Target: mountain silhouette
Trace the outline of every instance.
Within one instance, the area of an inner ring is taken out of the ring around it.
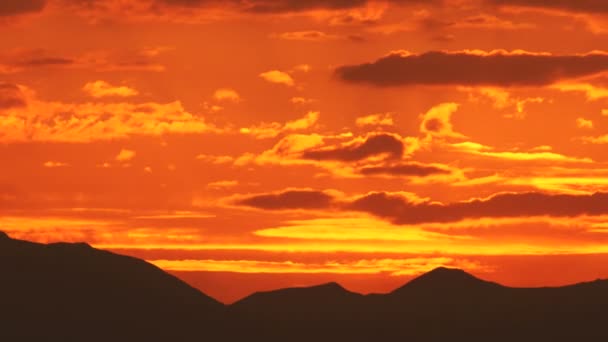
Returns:
[[[206,326],[216,329],[218,325],[211,322],[223,316],[224,306],[220,303],[154,266],[138,259],[95,249],[85,243],[54,243],[48,245],[10,239],[6,234],[1,233],[0,241],[0,341],[115,341],[184,340],[204,330]]]
[[[461,270],[441,267],[418,277],[390,293],[363,295],[351,292],[336,283],[255,293],[229,306],[224,305],[152,265],[141,260],[95,249],[84,243],[56,243],[47,245],[11,239],[0,231],[0,341],[313,341],[587,341],[608,339],[608,280],[599,280],[562,287],[544,288],[512,288],[479,279]]]
[[[273,291],[255,293],[235,303],[231,307],[232,311],[249,312],[257,313],[258,309],[261,305],[265,306],[264,314],[271,314],[275,313],[280,315],[286,312],[294,312],[298,313],[316,310],[321,306],[327,306],[328,310],[337,309],[352,302],[357,301],[362,295],[348,291],[338,284],[333,282],[312,287],[290,288]]]
[[[481,290],[486,289],[496,289],[502,287],[498,284],[482,280],[471,275],[462,270],[443,267],[439,267],[414,279],[409,282],[402,287],[392,292],[393,295],[397,295],[411,291],[421,290],[436,293],[446,291],[450,292],[455,291],[465,291],[475,289]]]

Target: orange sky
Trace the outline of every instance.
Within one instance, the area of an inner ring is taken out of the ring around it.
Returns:
[[[97,247],[140,257],[174,273],[218,299],[229,302],[255,291],[337,280],[350,289],[362,292],[389,291],[420,273],[441,265],[462,268],[479,276],[513,286],[555,285],[608,277],[608,49],[608,4],[599,1],[481,0],[340,0],[318,1],[270,0],[5,0],[0,5],[0,228],[13,237],[37,241],[85,241]]]

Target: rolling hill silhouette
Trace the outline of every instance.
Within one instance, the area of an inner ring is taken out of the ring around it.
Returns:
[[[0,341],[115,341],[184,340],[204,331],[206,327],[216,329],[218,325],[213,321],[222,317],[224,306],[178,279],[141,260],[95,249],[84,243],[56,243],[46,245],[11,239],[2,232],[0,239]]]
[[[417,278],[388,294],[363,295],[351,292],[334,283],[305,288],[294,288],[253,294],[229,306],[225,306],[152,265],[140,260],[95,249],[86,244],[40,244],[10,239],[6,234],[0,233],[0,341],[577,341],[606,340],[608,336],[608,281],[602,280],[555,288],[512,288],[479,279],[461,270],[438,268]]]

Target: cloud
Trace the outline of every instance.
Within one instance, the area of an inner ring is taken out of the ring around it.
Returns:
[[[315,100],[302,97],[292,97],[290,100],[291,103],[300,105],[307,104],[314,102],[315,102]]]
[[[37,48],[39,49],[16,49],[0,52],[0,73],[15,73],[40,68],[55,68],[88,69],[103,72],[145,71],[150,72],[161,72],[165,70],[165,66],[155,62],[154,59],[161,52],[167,50],[162,48],[147,48],[131,50],[112,51],[108,50],[90,51],[74,56],[62,56],[46,50]]]
[[[96,98],[109,97],[130,97],[138,95],[138,91],[132,88],[125,86],[114,86],[104,81],[98,80],[99,81],[90,82],[86,84],[82,89],[89,95]]]
[[[198,160],[209,163],[218,165],[222,164],[226,164],[230,163],[234,161],[234,157],[226,155],[214,155],[198,154],[195,159]]]
[[[451,115],[458,110],[460,104],[454,103],[442,103],[431,108],[429,111],[422,115],[422,122],[420,127],[420,131],[428,136],[437,137],[467,138],[467,137],[454,131],[451,122]]]
[[[53,161],[48,161],[44,163],[43,166],[47,168],[52,168],[65,167],[70,165],[68,164],[63,162]]]
[[[601,0],[578,0],[574,1],[570,0],[553,0],[549,1],[543,0],[484,0],[491,4],[502,6],[527,7],[545,9],[553,9],[576,12],[599,13],[608,13],[608,3]]]
[[[235,90],[228,88],[220,88],[215,91],[213,95],[213,98],[218,101],[230,101],[237,102],[241,100],[240,96]]]
[[[592,101],[601,99],[608,98],[608,88],[605,87],[583,82],[561,82],[551,86],[551,88],[559,90],[563,92],[581,92],[585,94],[588,100]]]
[[[14,49],[0,52],[0,74],[7,74],[20,72],[26,70],[38,68],[59,68],[72,67],[77,65],[77,61],[71,58],[53,54],[43,49]]]
[[[341,260],[337,261],[314,262],[278,261],[256,260],[215,260],[211,259],[183,260],[169,260],[161,259],[148,261],[164,270],[176,271],[235,272],[239,273],[268,274],[315,274],[321,273],[340,274],[354,274],[363,275],[380,274],[394,276],[417,275],[441,266],[457,267],[465,265],[473,269],[476,264],[445,257],[419,257],[415,258],[395,259],[364,259],[348,261]]]
[[[608,70],[608,54],[599,52],[577,55],[553,55],[545,53],[533,53],[521,51],[508,52],[503,50],[497,50],[489,52],[467,50],[455,52],[434,51],[421,54],[414,54],[406,52],[394,52],[371,63],[338,67],[335,72],[338,77],[345,82],[370,84],[377,86],[447,85],[490,86],[538,86],[549,85],[565,79],[593,75]]]
[[[210,189],[218,190],[230,188],[234,187],[239,185],[239,182],[235,180],[224,180],[220,181],[217,181],[209,183],[208,183],[206,187]]]
[[[288,86],[292,86],[296,84],[295,83],[292,77],[288,74],[284,72],[276,70],[272,70],[260,74],[259,76],[265,80],[272,83],[281,84]]]
[[[255,126],[239,129],[242,134],[251,135],[258,139],[262,139],[273,138],[283,133],[288,132],[299,131],[308,129],[314,126],[317,122],[320,116],[320,112],[309,112],[302,118],[287,122],[283,124],[277,122],[265,123]]]
[[[42,11],[46,5],[46,0],[2,0],[0,3],[0,17],[7,16],[11,16],[24,14]]]
[[[593,160],[586,158],[578,158],[543,150],[533,149],[530,151],[497,151],[492,147],[469,141],[450,144],[452,151],[459,152],[486,157],[497,158],[506,160],[523,161],[543,161],[560,162],[583,163],[592,163]]]
[[[267,210],[307,209],[325,209],[330,207],[335,197],[327,192],[312,190],[287,190],[282,192],[267,194],[260,194],[246,197],[236,200],[233,204]]]
[[[366,4],[368,0],[310,0],[306,1],[290,0],[254,0],[249,3],[248,11],[260,13],[276,13],[297,12],[323,9],[334,10],[349,9],[362,6]]]
[[[387,219],[397,224],[415,224],[439,222],[457,222],[465,219],[486,218],[549,216],[558,217],[573,217],[586,215],[593,216],[608,214],[608,193],[597,193],[590,195],[558,195],[534,192],[524,193],[507,193],[494,195],[488,198],[445,204],[427,201],[421,202],[414,202],[404,196],[381,192],[368,194],[354,200],[345,206],[346,209],[365,212]]]
[[[27,101],[25,95],[22,90],[19,86],[15,84],[7,83],[0,82],[0,110],[7,109],[25,107],[27,106]]]
[[[45,141],[82,143],[94,141],[103,141],[121,139],[137,136],[156,136],[170,134],[219,133],[221,130],[206,122],[203,117],[190,113],[183,108],[182,104],[178,101],[164,104],[151,102],[145,103],[69,103],[41,101],[33,97],[27,97],[28,106],[6,109],[4,115],[0,115],[0,142],[10,143],[19,142]]]
[[[393,134],[383,133],[381,134],[373,134],[368,136],[363,139],[357,139],[344,145],[337,147],[332,147],[306,151],[302,154],[302,158],[306,159],[322,161],[323,160],[348,161],[359,161],[370,157],[385,156],[391,158],[397,159],[401,158],[405,150],[404,143],[400,137]]]
[[[449,169],[434,165],[430,165],[414,162],[407,162],[409,163],[388,164],[390,165],[365,167],[359,169],[359,173],[366,175],[378,175],[401,176],[407,176],[424,177],[434,175],[443,175],[452,173]]]
[[[285,40],[298,41],[323,42],[340,39],[340,37],[336,35],[328,34],[324,32],[320,31],[308,30],[310,31],[299,31],[285,32],[274,36],[277,38]]]
[[[297,12],[324,9],[334,10],[347,9],[364,6],[369,0],[309,0],[305,1],[291,0],[253,0],[249,1],[233,0],[227,0],[223,2],[215,0],[154,0],[158,3],[174,6],[191,7],[201,7],[217,5],[225,5],[232,6],[241,11],[259,13],[280,13]]]
[[[487,99],[491,101],[495,109],[502,110],[510,109],[513,112],[502,115],[507,118],[522,119],[526,117],[525,107],[529,104],[534,103],[543,103],[547,100],[541,97],[529,97],[523,98],[515,97],[509,92],[501,88],[489,87],[459,87],[458,90],[468,93],[470,101],[475,103]]]
[[[593,126],[593,122],[594,121],[583,118],[577,118],[576,123],[578,128],[587,129],[591,129],[595,126]]]
[[[602,145],[605,144],[608,144],[608,134],[604,135],[595,137],[591,136],[583,137],[580,139],[585,143]]]
[[[281,139],[270,149],[265,151],[260,154],[246,153],[235,160],[234,165],[241,166],[253,163],[260,165],[272,164],[287,165],[294,165],[311,164],[311,161],[304,160],[300,160],[301,154],[306,151],[323,145],[326,137],[315,133],[309,134],[289,134]]]
[[[379,113],[377,114],[373,114],[366,116],[357,118],[355,124],[360,127],[369,126],[393,126],[394,124],[392,113]]]
[[[126,162],[131,160],[136,156],[136,152],[132,150],[126,149],[121,149],[121,150],[117,155],[115,158],[116,161],[122,162]]]

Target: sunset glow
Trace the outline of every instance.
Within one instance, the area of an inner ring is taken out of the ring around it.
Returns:
[[[590,1],[476,0],[295,1],[281,0],[216,1],[212,0],[11,0],[0,4],[0,229],[12,237],[40,242],[83,241],[97,247],[142,258],[176,275],[221,301],[231,302],[255,291],[338,281],[349,289],[365,293],[391,290],[417,275],[440,266],[458,267],[486,279],[516,286],[560,285],[608,276],[608,5]]]

